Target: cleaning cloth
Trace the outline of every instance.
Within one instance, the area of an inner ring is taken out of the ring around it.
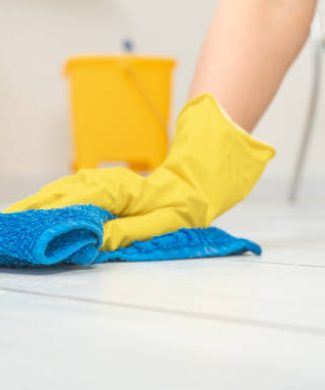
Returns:
[[[261,247],[249,240],[236,238],[221,230],[213,227],[202,229],[182,229],[176,232],[163,235],[144,241],[138,241],[127,247],[108,252],[100,251],[103,241],[103,225],[116,217],[107,211],[92,205],[79,205],[64,208],[44,210],[33,210],[8,214],[0,214],[0,266],[17,267],[63,264],[90,265],[113,261],[146,261],[212,257],[243,254],[248,251],[257,255],[261,254]]]

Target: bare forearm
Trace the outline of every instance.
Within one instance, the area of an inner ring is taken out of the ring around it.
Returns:
[[[203,93],[210,93],[221,103],[232,118],[240,125],[248,131],[252,131],[272,100],[286,72],[302,48],[308,36],[313,15],[315,10],[316,0],[219,0],[218,6],[198,60],[197,70],[194,78],[190,93],[191,98]]]

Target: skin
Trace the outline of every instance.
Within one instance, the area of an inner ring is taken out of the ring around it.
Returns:
[[[210,93],[221,104],[232,119],[249,132],[253,130],[273,99],[286,73],[304,45],[309,35],[310,27],[315,11],[317,0],[219,0],[219,2],[200,54],[189,97],[193,98],[203,93]]]

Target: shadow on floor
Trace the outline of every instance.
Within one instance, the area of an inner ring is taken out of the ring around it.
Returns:
[[[42,276],[46,275],[61,274],[70,272],[83,271],[89,271],[95,268],[94,266],[90,266],[60,265],[49,266],[51,267],[41,266],[37,266],[21,268],[16,268],[0,267],[0,274],[5,274],[30,275],[36,275]]]

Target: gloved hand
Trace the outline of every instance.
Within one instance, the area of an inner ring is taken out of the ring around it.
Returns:
[[[82,170],[74,175],[62,178],[46,186],[34,195],[11,206],[4,212],[13,212],[31,209],[54,208],[78,204],[91,204],[107,209],[120,218],[109,222],[105,226],[103,250],[109,250],[128,245],[136,240],[142,240],[183,228],[198,227],[207,227],[220,214],[232,207],[249,193],[264,170],[267,162],[273,157],[275,152],[272,147],[253,138],[231,121],[210,95],[203,95],[188,103],[180,114],[177,122],[175,137],[168,157],[162,165],[148,177],[143,177],[126,168],[114,168],[87,170]]]

